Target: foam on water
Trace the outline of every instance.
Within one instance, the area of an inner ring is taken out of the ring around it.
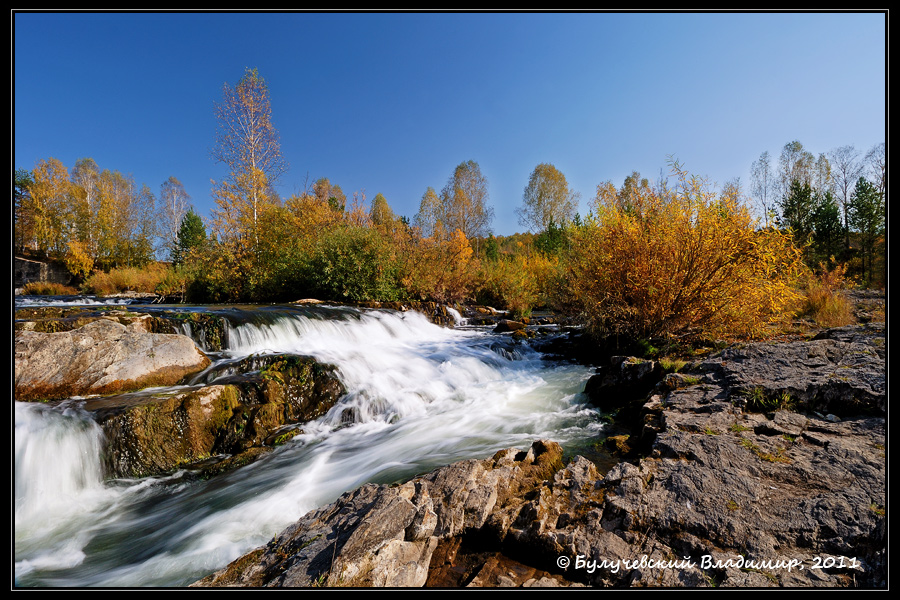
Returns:
[[[264,353],[301,353],[335,365],[348,392],[321,420],[303,425],[303,432],[258,462],[205,482],[184,482],[175,477],[103,485],[99,476],[100,430],[83,416],[16,404],[16,581],[22,585],[113,586],[186,585],[267,541],[305,513],[366,482],[387,483],[402,480],[463,458],[484,458],[505,447],[524,447],[542,436],[564,443],[587,439],[600,429],[598,415],[583,403],[580,393],[590,371],[578,366],[546,362],[533,350],[486,331],[449,329],[436,326],[417,313],[343,310],[313,312],[270,310],[237,318],[231,313],[223,361]],[[40,514],[65,514],[70,526],[49,526],[40,534]],[[67,462],[36,457],[27,449],[42,446],[67,457]],[[43,478],[58,487],[45,496],[35,491]],[[61,445],[74,444],[78,450],[49,449],[48,438]],[[41,463],[53,462],[53,475],[41,475]],[[50,508],[59,499],[63,508]]]

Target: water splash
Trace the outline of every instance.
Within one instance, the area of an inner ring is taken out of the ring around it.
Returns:
[[[590,370],[579,366],[548,362],[527,346],[483,330],[442,328],[418,313],[328,308],[305,309],[266,307],[255,309],[224,309],[215,311],[228,322],[222,361],[234,361],[254,354],[291,353],[310,355],[335,366],[348,392],[320,421],[304,424],[302,433],[258,462],[205,482],[182,480],[179,476],[102,484],[99,477],[100,430],[81,414],[16,404],[16,584],[46,586],[178,586],[190,583],[265,542],[307,512],[366,482],[387,483],[403,480],[457,460],[486,457],[507,446],[525,447],[540,436],[575,444],[596,435],[601,426],[597,413],[584,404],[581,392]],[[19,451],[20,438],[24,448],[47,447],[51,453],[73,459],[68,463]],[[54,480],[55,492],[42,495],[35,490],[40,478]],[[60,515],[55,525],[42,525],[44,515]],[[39,475],[48,462],[53,463],[51,475]]]

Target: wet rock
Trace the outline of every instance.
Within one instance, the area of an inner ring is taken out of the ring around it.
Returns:
[[[343,495],[334,503],[311,512],[283,532],[265,547],[254,552],[252,560],[240,559],[194,585],[219,586],[239,585],[285,587],[323,584],[333,586],[421,586],[425,584],[431,559],[440,541],[482,528],[493,512],[520,502],[520,496],[531,492],[560,466],[562,451],[557,443],[537,442],[527,451],[510,450],[499,452],[492,459],[461,461],[399,486],[378,486],[369,484]]]
[[[642,398],[657,385],[663,376],[663,370],[658,362],[627,356],[613,356],[608,364],[599,368],[597,373],[589,379],[585,386],[585,392],[595,405],[606,412],[619,408],[637,398]]]
[[[256,449],[278,445],[291,436],[285,425],[307,422],[320,417],[346,393],[333,366],[318,363],[314,358],[290,355],[274,355],[263,358],[261,369],[248,373],[235,373],[208,385],[158,392],[148,392],[86,399],[82,408],[91,412],[105,433],[105,471],[107,477],[139,477],[169,473],[176,469],[216,456],[228,459],[229,465],[198,467],[207,475],[245,464],[260,455]]]
[[[496,333],[514,332],[516,331],[525,330],[526,324],[522,322],[507,319],[503,319],[498,322],[493,330]]]

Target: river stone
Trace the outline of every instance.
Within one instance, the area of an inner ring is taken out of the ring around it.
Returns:
[[[483,528],[491,514],[522,502],[520,497],[531,492],[561,466],[562,448],[554,442],[536,441],[528,451],[504,450],[485,460],[463,460],[398,486],[367,484],[343,495],[335,502],[307,514],[265,546],[194,585],[204,587],[236,586],[307,587],[318,585],[361,587],[377,586],[420,587],[425,584],[431,559],[440,540]]]
[[[183,335],[148,333],[140,321],[125,325],[109,319],[99,319],[71,331],[55,333],[20,331],[15,335],[15,399],[21,401],[45,400],[87,395],[116,393],[156,386],[170,386],[178,383],[187,376],[200,371],[210,364],[209,358],[199,350],[191,339]]]

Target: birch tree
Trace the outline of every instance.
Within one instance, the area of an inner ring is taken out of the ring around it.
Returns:
[[[170,258],[174,261],[183,219],[191,208],[191,199],[185,190],[183,185],[175,176],[170,176],[161,186],[160,190],[159,205],[160,225],[163,241],[163,246]]]
[[[760,156],[758,160],[754,161],[751,167],[751,193],[755,198],[761,210],[766,228],[770,226],[770,220],[774,210],[775,204],[772,197],[774,188],[774,174],[770,156],[768,151],[764,151]]]
[[[274,197],[271,187],[287,169],[287,164],[281,153],[279,137],[271,118],[271,106],[267,84],[255,69],[248,69],[234,88],[225,83],[223,90],[223,100],[214,107],[217,123],[216,143],[212,151],[213,158],[231,169],[226,179],[215,186],[214,195],[218,210],[214,211],[214,219],[223,241],[238,241],[256,255],[259,248],[259,219],[266,205],[273,203]]]
[[[863,168],[860,162],[858,151],[851,145],[846,145],[835,149],[830,152],[833,174],[832,183],[842,214],[845,233],[845,248],[849,249],[850,245],[849,228],[849,207],[852,194]]]
[[[523,196],[523,203],[518,212],[520,224],[534,232],[539,232],[547,230],[551,223],[562,225],[572,220],[576,211],[579,197],[578,193],[570,190],[565,176],[553,164],[543,163],[536,166],[529,178],[529,182],[525,188]]]

